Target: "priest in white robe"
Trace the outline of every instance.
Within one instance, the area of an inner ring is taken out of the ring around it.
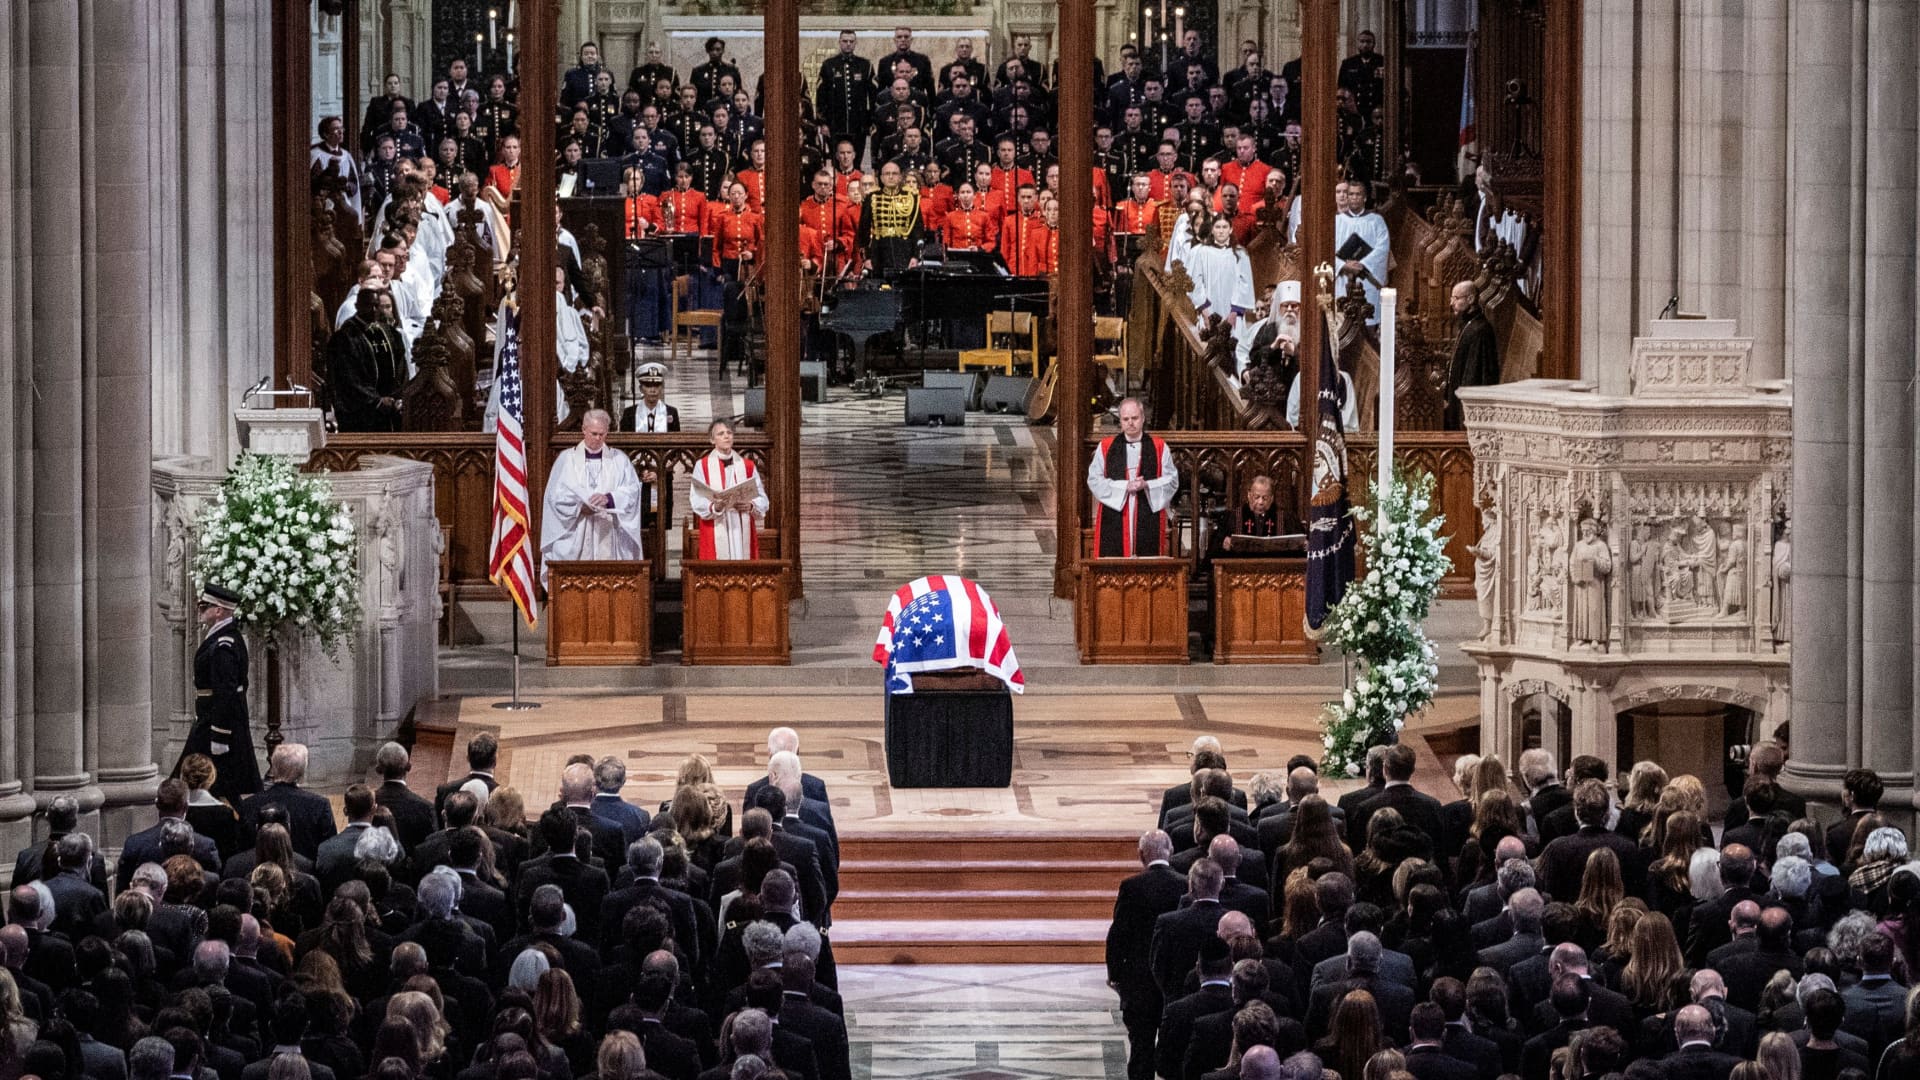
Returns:
[[[1357,237],[1370,249],[1357,258],[1343,260],[1336,254],[1339,270],[1336,297],[1346,295],[1349,280],[1361,280],[1367,299],[1374,309],[1365,324],[1377,328],[1379,321],[1379,290],[1388,280],[1390,237],[1384,217],[1365,208],[1365,187],[1358,183],[1342,183],[1336,187],[1336,201],[1343,208],[1335,223],[1334,249],[1337,253],[1343,250],[1351,238]]]
[[[1137,399],[1127,397],[1117,407],[1122,434],[1103,439],[1094,452],[1085,481],[1098,506],[1095,511],[1095,554],[1100,558],[1148,557],[1172,554],[1172,541],[1167,512],[1178,486],[1178,472],[1167,444],[1145,432],[1144,411]]]
[[[1347,434],[1359,430],[1358,395],[1351,376],[1344,371],[1339,371],[1341,382],[1340,403],[1342,430]],[[1286,418],[1288,425],[1296,430],[1300,428],[1300,397],[1302,380],[1296,377],[1290,387],[1286,408]]]
[[[549,562],[557,561],[642,559],[642,515],[644,507],[640,480],[630,459],[622,451],[607,448],[606,439],[612,423],[609,413],[595,408],[584,415],[579,443],[556,456],[545,488],[541,529],[542,583],[546,583]]]
[[[1238,324],[1257,304],[1250,261],[1244,249],[1232,245],[1232,219],[1223,215],[1213,218],[1206,242],[1190,248],[1186,258],[1186,268],[1192,284],[1189,294],[1203,329],[1209,315],[1216,315],[1230,324]]]
[[[688,503],[697,521],[699,559],[737,560],[759,558],[758,529],[770,507],[762,479],[752,462],[733,450],[734,434],[730,423],[715,419],[708,429],[713,449],[695,463]],[[716,496],[751,481],[753,495],[722,502]]]

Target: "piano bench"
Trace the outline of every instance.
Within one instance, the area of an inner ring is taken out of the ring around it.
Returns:
[[[1010,375],[1014,374],[1015,354],[1012,350],[986,348],[965,350],[959,353],[956,365],[961,372],[977,368],[998,368],[1002,374]]]

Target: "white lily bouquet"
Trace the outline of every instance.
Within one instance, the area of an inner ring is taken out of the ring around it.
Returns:
[[[1451,562],[1445,554],[1444,518],[1431,512],[1436,484],[1431,473],[1403,474],[1397,470],[1385,493],[1375,488],[1373,506],[1356,506],[1351,514],[1362,522],[1378,525],[1358,530],[1367,574],[1350,586],[1328,617],[1328,640],[1359,662],[1359,675],[1338,704],[1330,705],[1323,719],[1324,767],[1333,775],[1358,776],[1370,746],[1394,742],[1408,717],[1432,701],[1439,680],[1435,648],[1421,629]]]
[[[259,628],[272,643],[288,633],[313,633],[329,657],[337,657],[341,645],[353,646],[360,613],[358,547],[351,515],[334,497],[326,477],[300,473],[287,457],[244,453],[200,516],[194,575],[203,584],[221,584],[241,597],[236,617]]]

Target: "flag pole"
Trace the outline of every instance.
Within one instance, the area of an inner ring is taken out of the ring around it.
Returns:
[[[542,702],[521,699],[520,646],[520,625],[519,612],[516,605],[512,613],[512,665],[511,700],[492,703],[492,708],[510,711],[526,711],[542,708]]]

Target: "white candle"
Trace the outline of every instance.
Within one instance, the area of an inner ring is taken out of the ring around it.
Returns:
[[[482,61],[482,55],[484,40],[484,36],[476,31],[475,38],[475,53],[474,64],[475,72],[477,75],[483,66]]]
[[[1182,41],[1184,52],[1184,7],[1175,7],[1175,30],[1174,37],[1178,40]]]
[[[1395,392],[1395,314],[1397,303],[1397,290],[1383,287],[1380,291],[1380,398],[1378,412],[1378,456],[1377,489],[1381,495],[1387,490],[1392,477]]]
[[[509,30],[515,28],[517,21],[517,0],[510,0],[508,8],[507,23]]]
[[[491,50],[497,47],[498,10],[489,8],[488,48]]]
[[[513,31],[509,30],[505,35],[506,49],[506,62],[509,73],[513,70],[514,65],[515,43],[515,36]]]

